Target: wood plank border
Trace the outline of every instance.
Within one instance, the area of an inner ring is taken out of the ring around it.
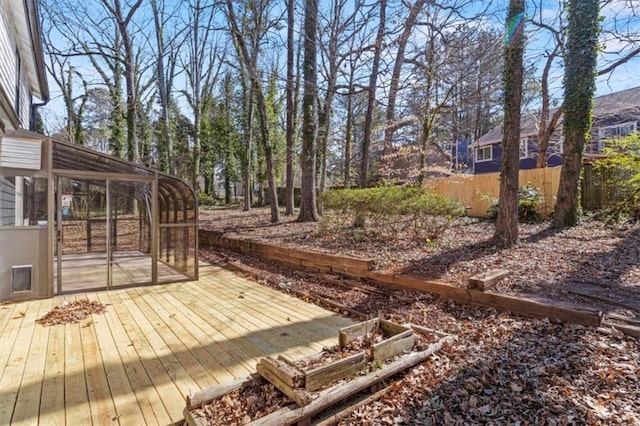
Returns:
[[[245,241],[250,247],[249,254],[259,258],[278,262],[287,267],[317,272],[328,270],[352,277],[368,279],[380,285],[401,290],[412,290],[431,293],[458,302],[495,308],[511,312],[518,315],[556,319],[566,323],[570,323],[599,328],[603,319],[603,312],[587,306],[573,305],[533,299],[521,296],[506,295],[455,286],[448,283],[402,274],[391,274],[373,271],[374,261],[369,259],[361,259],[282,247],[261,243]],[[240,244],[230,241],[238,241],[238,238],[228,238],[218,231],[199,230],[200,242],[206,245],[235,249],[232,246]],[[318,263],[308,263],[318,255]],[[243,270],[237,264],[230,269]],[[326,264],[332,258],[336,263]]]

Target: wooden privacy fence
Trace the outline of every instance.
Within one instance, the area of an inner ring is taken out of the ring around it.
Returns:
[[[475,175],[463,175],[445,178],[430,179],[426,181],[425,186],[441,195],[458,200],[467,207],[467,215],[475,217],[488,217],[487,210],[492,200],[498,198],[500,183],[498,173]],[[560,179],[561,167],[554,167],[550,168],[520,170],[519,181],[521,187],[528,183],[532,186],[540,189],[544,199],[540,206],[540,214],[546,217],[553,212]]]

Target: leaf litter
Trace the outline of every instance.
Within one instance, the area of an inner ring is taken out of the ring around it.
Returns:
[[[318,275],[294,271],[238,253],[217,249],[201,251],[203,258],[218,265],[238,260],[254,271],[258,282],[284,292],[290,288],[329,295],[351,309],[399,323],[410,322],[457,335],[457,341],[443,346],[441,351],[403,376],[387,382],[388,390],[381,398],[357,409],[339,424],[404,424],[408,425],[503,424],[535,424],[640,425],[640,344],[638,340],[618,333],[603,334],[594,329],[542,319],[527,319],[490,308],[463,305],[428,294],[409,291],[367,292],[331,284]],[[538,224],[524,229],[522,247],[498,253],[480,243],[490,230],[490,225],[479,221],[476,225],[466,225],[464,245],[470,252],[458,247],[456,255],[445,239],[434,253],[425,248],[420,256],[413,253],[402,259],[402,247],[381,251],[394,254],[377,266],[385,270],[418,270],[429,265],[446,265],[439,278],[454,280],[500,264],[515,271],[501,286],[500,292],[516,292],[521,285],[537,290],[530,284],[540,280],[540,276],[556,279],[559,287],[566,279],[585,280],[635,292],[639,281],[640,228],[607,229],[592,222],[553,235]],[[375,243],[370,253],[363,245],[348,249],[349,241],[327,243],[314,235],[316,224],[288,224],[260,227],[260,221],[269,217],[264,211],[257,222],[233,210],[232,215],[243,224],[235,227],[235,232],[255,240],[326,251],[373,257],[378,261],[383,256]],[[217,226],[229,226],[234,222],[218,218]],[[574,300],[571,295],[556,291],[556,295]],[[626,309],[626,315],[637,315],[637,311]]]
[[[67,300],[64,301],[42,317],[36,320],[36,323],[46,326],[50,326],[60,324],[64,324],[77,323],[87,318],[91,315],[104,313],[106,308],[102,303],[95,301],[91,301],[85,298],[71,301]]]

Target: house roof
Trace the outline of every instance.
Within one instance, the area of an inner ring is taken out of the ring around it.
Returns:
[[[594,108],[593,113],[595,126],[606,126],[614,124],[640,120],[640,87],[636,87],[594,98]],[[537,135],[538,131],[538,114],[523,114],[521,121],[521,137]],[[495,127],[477,140],[478,147],[502,142],[502,124]],[[562,116],[558,122],[559,128],[563,120]],[[554,109],[550,111],[550,117],[556,111]]]

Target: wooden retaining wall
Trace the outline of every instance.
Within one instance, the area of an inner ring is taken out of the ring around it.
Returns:
[[[374,259],[360,258],[342,255],[335,255],[322,252],[308,251],[302,251],[295,249],[267,244],[243,239],[225,236],[221,233],[216,231],[199,230],[199,245],[225,248],[245,254],[250,254],[262,259],[277,262],[293,269],[301,269],[313,272],[331,272],[357,276],[357,275],[374,269]]]
[[[373,260],[309,251],[304,251],[249,241],[225,236],[215,231],[199,230],[199,244],[226,248],[246,254],[251,254],[262,259],[277,262],[285,266],[315,272],[332,272],[347,275],[352,277],[369,279],[381,285],[402,290],[413,290],[431,293],[462,303],[481,305],[512,312],[520,315],[551,318],[564,322],[596,327],[601,325],[603,316],[601,311],[587,307],[582,307],[527,298],[480,291],[456,286],[443,282],[424,279],[403,274],[392,274],[373,271],[374,264]]]

